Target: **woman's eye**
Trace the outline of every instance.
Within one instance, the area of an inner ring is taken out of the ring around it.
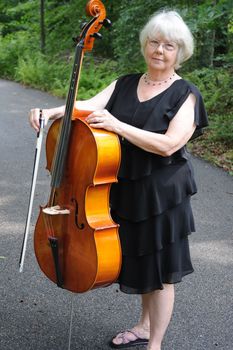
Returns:
[[[175,46],[173,44],[167,43],[166,45],[165,43],[165,47],[167,50],[171,50],[170,51],[175,49]]]

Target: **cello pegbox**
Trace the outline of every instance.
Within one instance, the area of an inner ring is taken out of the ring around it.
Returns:
[[[86,8],[86,13],[88,16],[92,16],[93,18],[89,23],[83,30],[83,36],[82,34],[84,40],[83,49],[85,51],[91,51],[93,47],[94,41],[97,37],[98,40],[100,37],[98,33],[103,25],[109,21],[105,22],[106,16],[106,12],[105,8],[103,4],[100,0],[91,0],[87,3]]]

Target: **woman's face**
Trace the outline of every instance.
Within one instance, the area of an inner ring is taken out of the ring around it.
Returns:
[[[147,66],[149,71],[159,71],[164,73],[173,71],[175,66],[178,52],[178,46],[176,43],[161,37],[162,36],[158,36],[152,40],[148,38],[145,49],[144,55]]]

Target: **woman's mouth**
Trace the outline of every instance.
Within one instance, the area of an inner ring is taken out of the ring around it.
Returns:
[[[153,58],[153,60],[158,61],[164,62],[163,61],[163,59],[159,58],[155,58],[157,57]]]

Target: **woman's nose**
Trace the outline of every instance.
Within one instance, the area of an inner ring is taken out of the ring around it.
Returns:
[[[156,51],[161,52],[163,52],[164,48],[163,49],[163,44],[161,43],[159,43],[156,49]]]

